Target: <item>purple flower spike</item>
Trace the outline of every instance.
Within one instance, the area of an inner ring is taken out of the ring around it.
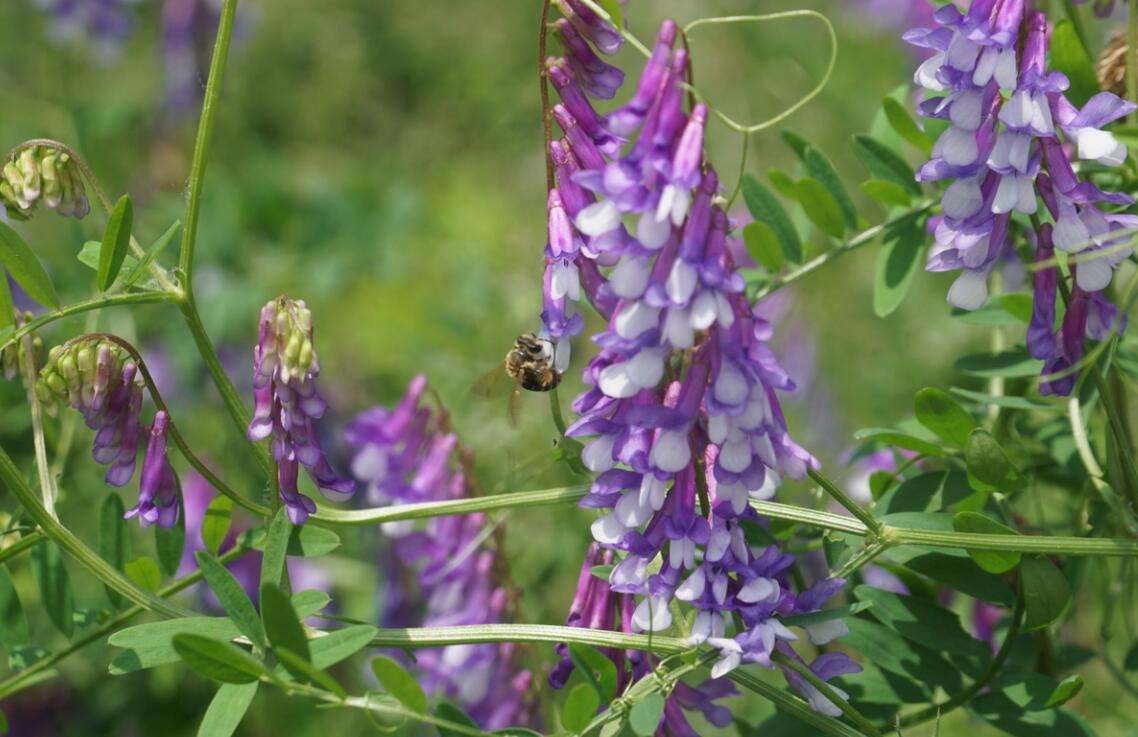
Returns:
[[[315,381],[320,369],[313,343],[312,315],[303,301],[294,301],[283,296],[266,304],[261,310],[258,342],[254,349],[254,366],[253,379],[255,407],[248,431],[250,440],[271,439],[273,455],[279,466],[280,493],[295,524],[302,524],[316,509],[314,502],[298,491],[297,484],[297,464],[303,466],[316,485],[331,499],[341,501],[350,496],[354,489],[354,481],[336,473],[328,462],[317,435],[315,424],[328,407],[317,391]]]
[[[139,498],[137,505],[125,513],[124,517],[129,519],[137,516],[143,528],[155,523],[164,528],[174,527],[179,515],[179,482],[166,454],[169,417],[165,411],[158,411],[153,421],[140,479]]]

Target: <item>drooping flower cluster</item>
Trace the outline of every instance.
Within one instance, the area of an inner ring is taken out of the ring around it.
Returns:
[[[138,504],[126,513],[127,518],[138,517],[143,527],[156,523],[163,527],[173,527],[179,516],[179,486],[177,477],[166,453],[169,418],[165,411],[158,411],[148,428],[141,422],[142,388],[137,365],[120,347],[109,341],[92,339],[52,348],[47,364],[41,369],[35,388],[38,398],[50,407],[59,401],[82,413],[88,427],[95,431],[92,453],[96,461],[109,467],[104,480],[112,486],[124,486],[132,479],[137,463],[138,449],[143,433],[147,433],[148,441],[140,481]]]
[[[1123,163],[1127,148],[1102,128],[1136,108],[1109,92],[1098,93],[1080,111],[1064,95],[1069,80],[1047,68],[1048,24],[1043,12],[1025,13],[1025,0],[975,0],[965,14],[948,4],[936,12],[937,28],[912,30],[904,36],[909,43],[935,51],[918,69],[914,79],[930,96],[919,105],[921,114],[951,123],[933,147],[931,160],[922,167],[917,177],[924,181],[948,181],[928,265],[929,271],[963,270],[947,294],[950,303],[964,309],[977,309],[987,301],[989,274],[1011,246],[1008,235],[1013,213],[1036,216],[1041,197],[1054,224],[1046,233],[1028,234],[1038,241],[1037,260],[1053,246],[1075,256],[1072,301],[1106,303],[1099,293],[1110,284],[1115,266],[1126,257],[1127,230],[1138,225],[1138,217],[1102,210],[1101,206],[1132,204],[1132,199],[1124,194],[1105,192],[1076,175],[1068,154],[1109,167]],[[1067,341],[1046,340],[1041,322],[1033,328],[1039,339],[1028,343],[1033,355],[1046,361],[1041,392],[1068,393],[1075,381],[1046,380],[1057,366],[1075,366],[1084,334],[1074,318],[1064,331]],[[1037,317],[1054,316],[1056,280],[1053,275],[1035,278]]]
[[[316,509],[315,502],[298,490],[299,467],[303,466],[315,484],[331,499],[341,501],[349,497],[354,489],[354,481],[337,474],[328,462],[317,435],[315,424],[326,412],[328,406],[317,391],[316,380],[320,368],[313,341],[312,315],[303,301],[282,296],[267,303],[261,310],[258,342],[254,349],[253,379],[255,407],[247,435],[254,442],[272,437],[272,454],[277,463],[280,497],[293,524],[302,525]]]
[[[626,615],[629,629],[659,631],[671,627],[673,600],[690,604],[697,611],[690,637],[696,642],[709,642],[723,653],[714,673],[719,676],[742,662],[770,665],[776,644],[796,638],[777,618],[809,598],[797,597],[778,579],[790,562],[775,549],[755,551],[747,544],[740,521],[757,518],[747,500],[772,496],[782,477],[802,478],[816,461],[790,438],[774,391],[795,388],[768,346],[774,327],[748,304],[737,267],[745,256],[718,201],[718,177],[703,157],[703,138],[708,109],[699,103],[686,114],[681,83],[688,63],[685,50],[673,50],[677,26],[664,22],[632,100],[604,117],[597,114],[574,79],[552,63],[548,73],[563,102],[554,111],[566,137],[550,146],[558,183],[551,193],[544,318],[549,334],[558,340],[558,366],[567,366],[566,303],[581,290],[609,322],[606,330],[594,339],[602,348],[583,373],[590,389],[573,402],[579,417],[566,434],[592,438],[581,453],[584,464],[598,475],[582,505],[605,511],[592,525],[593,536],[604,548],[624,553],[609,578],[612,591],[638,601]],[[817,630],[820,643],[841,632],[835,626]]]
[[[413,620],[429,627],[503,622],[514,595],[497,552],[500,541],[484,514],[432,518],[425,526],[416,527],[413,521],[386,523],[382,529],[393,541],[395,556],[414,571],[418,592],[389,591],[384,625],[405,626],[395,615],[408,609],[412,596],[422,603],[422,615]],[[347,441],[354,450],[352,472],[364,487],[368,504],[425,502],[465,498],[473,491],[456,435],[448,429],[445,415],[420,404],[428,383],[422,375],[412,381],[403,399],[393,408],[375,407],[360,414],[346,430]],[[458,700],[483,729],[492,730],[527,722],[531,673],[519,666],[515,643],[458,645],[418,652],[415,665],[421,672],[425,689]],[[390,589],[395,579],[388,575],[387,582]]]
[[[10,217],[26,219],[40,202],[64,216],[85,217],[90,209],[84,185],[74,160],[67,154],[46,146],[32,146],[22,150],[11,160],[5,162],[0,180],[0,200]]]

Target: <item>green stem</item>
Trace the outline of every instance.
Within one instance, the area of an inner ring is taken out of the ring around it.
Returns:
[[[90,644],[100,641],[106,636],[146,610],[146,606],[134,605],[78,639],[72,642],[64,649],[38,660],[27,668],[12,674],[0,682],[0,700],[17,692],[32,682],[38,682],[43,679],[32,679],[38,674],[48,669]],[[166,598],[185,589],[202,579],[202,571],[198,569],[158,590],[156,596]],[[238,545],[217,558],[219,563],[226,564],[250,551],[250,547]]]
[[[833,572],[833,577],[840,578],[844,578],[871,562],[890,547],[886,544],[880,541],[876,541],[866,545],[843,565]]]
[[[867,529],[875,536],[880,534],[883,525],[871,513],[849,497],[838,487],[814,468],[808,468],[808,475],[817,483],[837,502],[865,525]]]
[[[47,538],[41,531],[35,530],[24,535],[16,542],[7,547],[0,549],[0,564],[16,556]]]
[[[840,709],[845,716],[866,734],[872,737],[880,737],[880,732],[875,725],[864,716],[845,699],[835,692],[832,686],[820,678],[806,665],[777,650],[772,654],[772,660],[794,671],[804,678],[828,700]]]
[[[0,478],[9,491],[13,494],[42,532],[104,584],[131,601],[166,617],[188,616],[188,612],[179,607],[172,606],[137,586],[82,542],[45,509],[6,451],[0,448]]]
[[[549,393],[549,398],[552,417],[554,423],[560,435],[564,438],[567,427],[562,411],[557,388],[553,388]]]
[[[909,544],[936,547],[960,548],[970,550],[1012,551],[1024,553],[1047,554],[1096,555],[1138,557],[1138,540],[1057,536],[1038,536],[967,533],[887,527],[882,530],[882,538],[896,544]]]
[[[221,11],[194,149],[189,182],[189,191],[179,256],[179,264],[187,296],[193,296],[193,262],[201,203],[201,198],[209,149],[216,121],[218,105],[236,13],[237,0],[224,0]]]
[[[541,490],[510,493],[435,502],[396,505],[379,508],[356,510],[345,510],[322,508],[311,517],[312,521],[323,526],[346,525],[370,525],[400,520],[421,519],[441,516],[458,515],[512,508],[543,506],[578,502],[587,492],[588,486],[574,486]]]
[[[823,733],[839,737],[863,737],[862,733],[835,719],[816,712],[805,702],[758,678],[751,673],[739,667],[727,674],[729,678],[736,683],[758,694],[774,704],[780,712],[786,713],[819,730]]]
[[[36,378],[35,355],[34,346],[31,336],[26,335],[21,339],[23,351],[19,358],[20,368],[25,384],[30,410],[34,451],[42,501],[45,511],[53,517],[57,517],[55,506],[57,491],[50,469],[43,429],[43,413],[41,404],[35,390]]]
[[[908,727],[936,718],[966,703],[991,682],[1002,668],[1010,653],[1018,634],[1022,623],[1024,610],[1024,600],[1022,594],[1017,599],[1010,627],[1000,648],[979,678],[963,691],[940,704],[933,704],[919,711],[903,717],[897,726]]]
[[[689,651],[693,647],[687,639],[653,634],[638,634],[555,625],[525,624],[486,624],[437,627],[401,628],[380,629],[370,642],[373,647],[420,649],[461,644],[477,644],[515,642],[555,644],[564,642],[582,644],[605,648],[630,649],[661,654],[671,654]]]
[[[17,329],[0,345],[1,350],[26,335],[56,321],[75,315],[108,307],[137,304],[171,302],[177,299],[177,295],[164,291],[146,291],[97,297],[69,305],[54,311],[42,314]]]
[[[772,280],[756,292],[752,300],[756,301],[765,298],[777,290],[795,282],[842,256],[872,242],[889,227],[907,218],[924,211],[933,205],[933,200],[923,202],[899,215],[859,233],[844,243],[823,253],[787,274]]]

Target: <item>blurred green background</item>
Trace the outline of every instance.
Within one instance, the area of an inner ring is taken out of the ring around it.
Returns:
[[[495,491],[532,489],[577,481],[550,456],[555,432],[542,396],[525,397],[522,427],[510,428],[502,402],[476,401],[468,390],[477,377],[500,362],[516,334],[539,327],[545,190],[536,73],[537,1],[427,2],[404,0],[249,0],[242,9],[209,165],[198,248],[197,292],[204,321],[239,386],[247,389],[258,307],[281,291],[307,300],[316,317],[323,389],[333,408],[324,425],[343,465],[338,429],[360,409],[395,402],[414,373],[425,372],[449,409],[457,431],[475,453],[483,487]],[[136,203],[136,234],[146,244],[180,216],[196,115],[171,120],[163,111],[159,4],[139,0],[134,32],[116,57],[102,58],[84,44],[53,41],[48,17],[27,0],[0,2],[0,150],[41,135],[69,142],[86,155],[112,197],[128,191]],[[804,392],[785,401],[793,432],[840,478],[839,460],[857,427],[889,424],[909,414],[916,389],[952,383],[954,357],[988,343],[986,330],[947,320],[946,277],[921,273],[903,307],[884,321],[873,316],[871,295],[875,248],[869,247],[810,277],[794,290],[781,341]],[[913,59],[897,39],[899,17],[870,17],[854,2],[634,0],[626,8],[631,30],[649,40],[659,20],[810,7],[833,17],[841,40],[838,65],[826,91],[784,125],[827,151],[852,192],[867,174],[851,151],[850,136],[870,129],[883,96],[908,80]],[[105,675],[110,650],[99,644],[62,665],[63,679],[35,687],[4,706],[18,735],[191,735],[213,689],[178,666],[113,679]],[[701,30],[691,40],[697,85],[710,100],[739,118],[764,119],[792,103],[819,79],[827,54],[821,26],[799,20],[759,26]],[[255,479],[174,308],[160,306],[106,313],[100,326],[138,340],[151,360],[166,360],[174,414],[197,448],[235,480]],[[589,513],[561,508],[513,512],[507,524],[507,552],[526,622],[558,623],[564,616],[588,536]],[[79,223],[42,214],[23,229],[69,303],[90,293],[92,274],[74,259],[79,247],[102,232],[99,212]],[[344,614],[373,620],[382,579],[372,553],[378,530],[347,531],[344,550],[326,562]],[[367,720],[285,700],[265,689],[238,735],[315,735],[335,729],[367,734]],[[64,485],[64,519],[84,535],[92,526],[90,499],[106,493],[81,432]],[[1075,706],[1106,736],[1132,734],[1133,699],[1123,702],[1087,668],[1089,686]],[[5,387],[0,438],[30,463],[26,412],[16,386]],[[754,136],[747,170],[761,177],[770,166],[792,171],[796,162],[776,129]],[[710,155],[731,183],[740,161],[738,136],[714,122],[708,132]],[[942,734],[991,733],[959,711],[942,728]],[[48,343],[59,342],[83,328],[82,319],[54,326]],[[102,593],[72,570],[81,606]],[[769,707],[747,699],[740,712],[756,722]],[[43,645],[60,644],[46,622],[32,622]],[[627,48],[618,58],[635,80],[640,58]],[[531,648],[535,668],[549,665],[551,651]],[[569,377],[560,397],[566,406],[580,384]],[[36,597],[29,577],[19,579],[26,603]],[[150,536],[136,533],[135,551],[149,551]],[[883,216],[862,198],[863,213]]]

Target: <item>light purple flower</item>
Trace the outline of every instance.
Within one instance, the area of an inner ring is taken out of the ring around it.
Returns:
[[[158,411],[153,421],[140,478],[139,497],[137,505],[125,513],[125,518],[137,517],[143,527],[156,523],[161,527],[168,528],[173,527],[179,517],[179,482],[166,454],[167,436],[169,417],[165,411]]]

